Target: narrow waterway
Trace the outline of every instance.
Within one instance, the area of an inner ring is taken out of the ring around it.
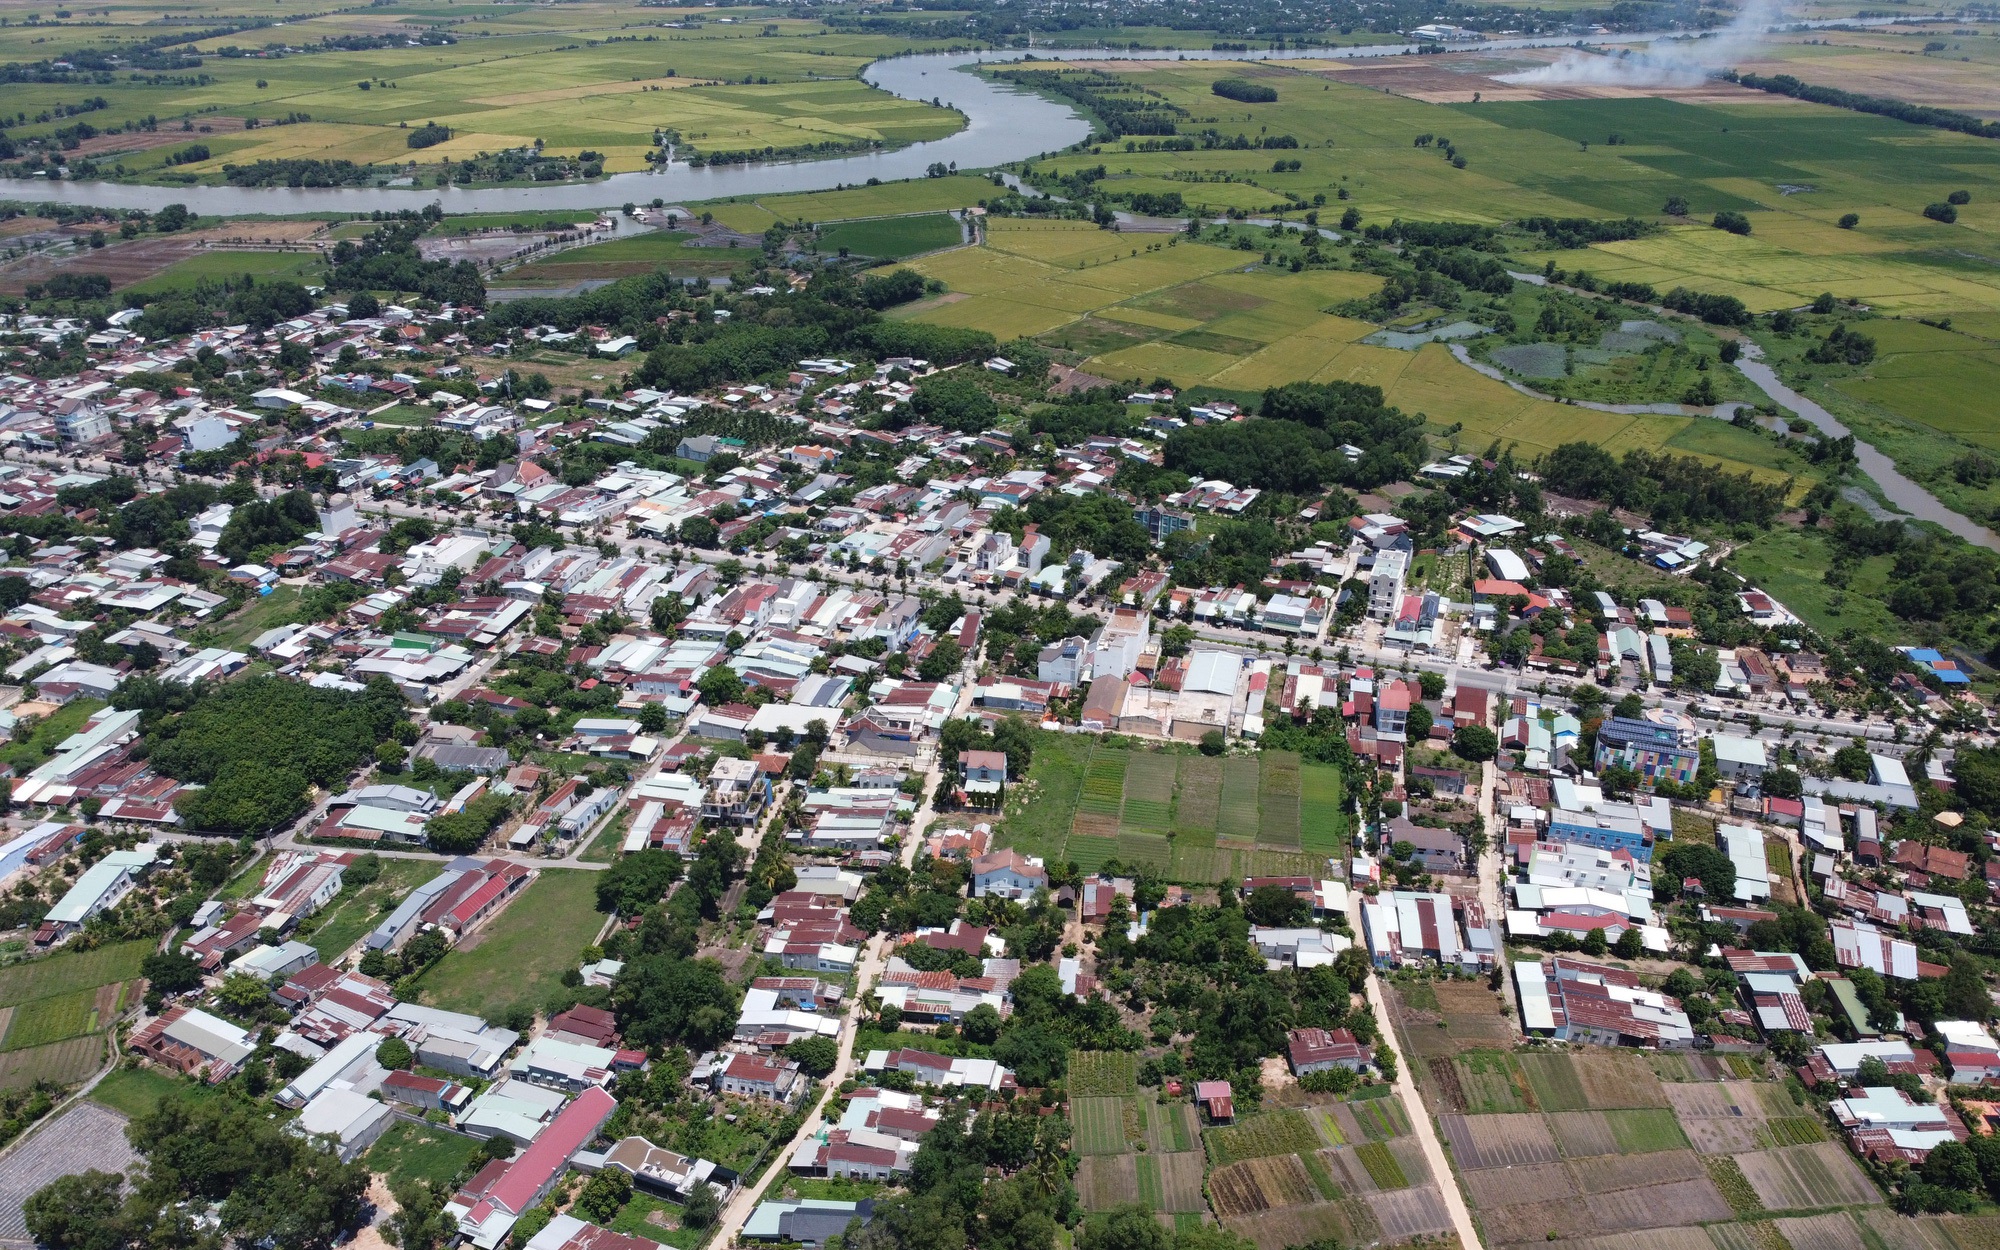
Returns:
[[[2000,536],[1949,508],[1918,483],[1901,474],[1889,458],[1856,435],[1855,451],[1860,467],[1877,484],[1886,499],[1912,517],[1935,523],[1971,542],[2000,552]],[[1829,438],[1842,438],[1853,432],[1823,407],[1786,386],[1768,364],[1747,358],[1737,360],[1736,367],[1776,402],[1796,413]]]

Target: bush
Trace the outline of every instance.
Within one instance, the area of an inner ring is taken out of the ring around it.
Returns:
[[[1959,206],[1969,204],[1971,197],[1969,191],[1961,189],[1951,192],[1947,197],[1947,202],[1952,205]]]
[[[1853,229],[1858,225],[1860,219],[1858,214],[1850,212],[1842,216],[1838,221],[1839,228],[1846,229]]]
[[[451,130],[434,122],[428,122],[423,126],[411,131],[406,142],[409,149],[423,149],[445,142],[451,137]]]
[[[1753,231],[1748,217],[1739,212],[1725,210],[1716,212],[1712,221],[1712,227],[1738,235],[1747,236]]]
[[[1940,202],[1927,205],[1922,212],[1926,218],[1945,224],[1954,224],[1957,219],[1957,209],[1949,203]]]
[[[1215,81],[1212,85],[1213,94],[1225,98],[1246,103],[1261,103],[1276,102],[1279,94],[1271,87],[1250,82],[1240,78],[1223,78]]]

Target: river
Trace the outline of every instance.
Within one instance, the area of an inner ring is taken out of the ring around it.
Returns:
[[[888,181],[921,177],[934,162],[974,171],[1058,151],[1087,138],[1093,128],[1068,104],[958,70],[974,65],[1017,62],[1031,56],[1043,61],[1120,59],[1221,60],[1357,59],[1411,54],[1417,44],[1323,49],[1235,52],[1195,50],[1049,49],[919,54],[887,58],[866,66],[861,77],[871,85],[907,100],[940,102],[960,110],[968,124],[954,135],[889,151],[811,161],[691,168],[683,164],[656,171],[619,174],[595,182],[523,187],[483,187],[442,189],[169,187],[108,182],[28,179],[0,181],[0,198],[34,202],[68,202],[117,209],[153,209],[175,201],[202,215],[360,214],[419,207],[436,200],[448,213],[599,209],[660,199],[682,201],[827,190],[877,179]],[[1464,47],[1481,51],[1648,42],[1672,35],[1670,31],[1579,39],[1573,36],[1494,41]]]

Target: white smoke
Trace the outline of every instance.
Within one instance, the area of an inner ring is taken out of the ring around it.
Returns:
[[[1783,15],[1779,0],[1751,0],[1726,27],[1698,38],[1664,38],[1644,47],[1600,54],[1577,49],[1568,50],[1555,62],[1535,69],[1499,76],[1498,81],[1521,84],[1557,85],[1566,84],[1638,87],[1686,87],[1700,85],[1716,72],[1731,67],[1751,51]]]

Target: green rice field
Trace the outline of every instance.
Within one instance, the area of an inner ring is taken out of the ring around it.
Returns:
[[[842,252],[889,261],[960,245],[964,238],[958,221],[946,213],[917,215],[842,222],[822,229],[818,241],[822,252]]]

